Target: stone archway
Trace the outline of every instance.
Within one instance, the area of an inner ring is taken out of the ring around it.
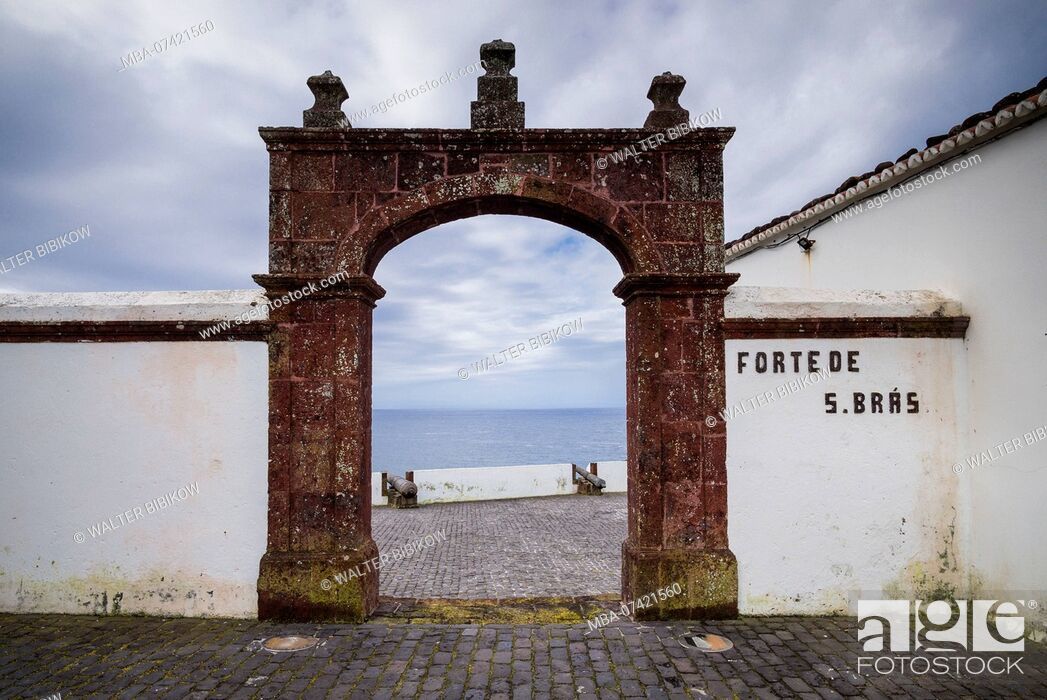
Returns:
[[[725,292],[736,276],[723,273],[722,152],[734,129],[680,129],[689,116],[677,103],[685,80],[667,73],[654,79],[648,96],[655,104],[643,129],[524,129],[523,104],[517,100],[513,45],[496,40],[480,48],[487,74],[479,78],[470,129],[353,129],[339,107],[348,96],[339,78],[328,72],[307,81],[317,101],[304,115],[304,128],[261,128],[270,156],[270,273],[255,278],[273,300],[300,288],[312,293],[271,311],[268,546],[259,570],[259,618],[363,621],[378,604],[378,577],[375,572],[332,586],[332,575],[379,556],[371,531],[371,311],[385,292],[371,276],[382,256],[406,238],[445,222],[483,214],[519,214],[552,220],[578,230],[601,242],[617,259],[625,275],[614,291],[626,307],[628,535],[623,545],[623,598],[628,601],[678,582],[685,592],[636,613],[648,619],[723,617],[737,613],[737,566],[727,542],[726,427],[716,416],[725,404],[723,310]],[[633,155],[616,162],[609,155],[631,147]]]

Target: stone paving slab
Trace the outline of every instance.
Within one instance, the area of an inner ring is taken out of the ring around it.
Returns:
[[[381,552],[442,532],[447,539],[399,561],[387,563],[380,571],[380,595],[389,597],[475,599],[554,596],[588,596],[621,592],[621,546],[627,535],[627,507],[624,493],[595,496],[568,496],[424,505],[416,509],[377,508],[373,511],[372,532]]]
[[[774,698],[905,697],[928,698],[991,697],[1047,698],[1047,648],[1027,643],[1021,674],[960,676],[856,673],[857,633],[854,618],[750,618],[712,623],[615,623],[591,632],[587,625],[334,625],[262,623],[258,621],[40,615],[0,615],[0,698],[40,698],[59,693],[65,698],[356,698],[374,700],[386,698]],[[726,635],[737,646],[721,654],[706,654],[680,644],[679,637],[693,629]],[[260,640],[276,634],[302,634],[319,637],[320,645],[307,651],[275,654],[260,649]]]

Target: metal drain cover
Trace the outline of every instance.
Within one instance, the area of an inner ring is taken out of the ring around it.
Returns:
[[[722,652],[733,648],[733,643],[728,639],[722,636],[713,634],[694,634],[685,636],[681,641],[681,645],[696,648],[703,652],[710,653]]]
[[[262,647],[268,651],[279,652],[289,652],[307,649],[314,647],[319,643],[319,639],[315,637],[293,636],[286,636],[272,637],[267,639],[262,643]]]

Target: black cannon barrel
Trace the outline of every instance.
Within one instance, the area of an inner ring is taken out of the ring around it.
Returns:
[[[387,478],[388,485],[401,494],[408,497],[417,495],[417,486],[412,482],[404,478],[394,475],[389,475]]]
[[[606,481],[583,468],[576,465],[572,465],[575,473],[593,485],[601,489],[606,487]]]

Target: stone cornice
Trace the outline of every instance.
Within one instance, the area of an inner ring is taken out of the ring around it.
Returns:
[[[214,330],[217,324],[213,321],[192,320],[105,320],[101,321],[0,321],[0,343],[82,342],[167,342],[266,341],[273,325],[266,321],[253,321],[232,325],[228,328],[204,336],[200,333],[209,329]]]
[[[638,296],[725,296],[728,288],[737,281],[740,275],[735,273],[677,274],[652,274],[635,273],[625,275],[612,292],[623,300],[623,304],[627,304]]]
[[[845,338],[964,338],[971,319],[966,316],[931,316],[927,317],[831,317],[787,318],[725,318],[722,323],[725,338],[737,340],[762,339]]]
[[[615,149],[633,145],[650,137],[658,130],[639,128],[607,129],[501,129],[483,130],[461,129],[388,129],[260,127],[258,131],[270,150],[287,150],[402,151],[406,150],[491,151],[535,152],[558,151],[589,152],[603,148]],[[689,133],[657,145],[657,151],[692,151],[698,149],[722,149],[736,131],[733,127],[695,128]]]
[[[299,291],[304,292],[303,298],[321,299],[342,298],[360,298],[373,305],[387,293],[372,277],[364,275],[335,277],[329,275],[303,274],[288,273],[290,274],[259,274],[253,276],[254,281],[266,290],[266,296],[271,300]]]

